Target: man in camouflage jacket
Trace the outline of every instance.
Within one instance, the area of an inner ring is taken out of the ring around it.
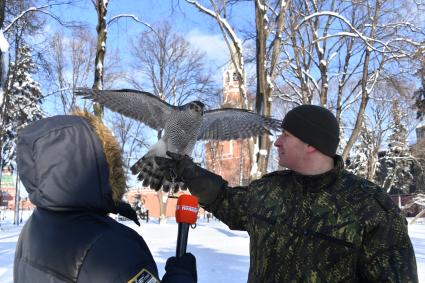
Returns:
[[[246,187],[230,188],[222,178],[198,166],[188,157],[170,153],[171,160],[159,159],[160,166],[177,174],[177,179],[185,182],[192,194],[196,195],[204,206],[232,229],[248,231],[250,238],[250,266],[248,282],[256,283],[275,282],[418,282],[414,251],[407,232],[407,224],[405,219],[386,193],[376,185],[345,170],[341,157],[335,154],[339,141],[339,125],[331,112],[319,106],[304,105],[295,108],[286,115],[282,125],[284,131],[274,144],[278,147],[279,165],[291,169],[270,173]]]

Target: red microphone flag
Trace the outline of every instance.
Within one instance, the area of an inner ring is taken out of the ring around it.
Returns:
[[[179,223],[184,223],[189,224],[191,225],[196,223],[198,210],[198,201],[197,197],[190,195],[180,195],[177,201],[176,212],[176,222]]]

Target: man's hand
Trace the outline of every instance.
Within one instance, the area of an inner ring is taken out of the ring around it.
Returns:
[[[202,168],[193,162],[192,158],[186,155],[181,155],[167,151],[167,155],[171,158],[155,157],[155,161],[159,167],[164,173],[165,178],[169,181],[184,182],[192,194],[199,198],[199,203],[206,205],[211,204],[217,197],[222,188],[228,184],[222,177]]]

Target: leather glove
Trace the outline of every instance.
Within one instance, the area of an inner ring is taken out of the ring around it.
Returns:
[[[164,173],[165,178],[169,181],[177,181],[185,183],[192,195],[198,197],[200,203],[206,205],[211,204],[217,197],[221,189],[227,185],[227,182],[222,177],[211,172],[199,166],[188,156],[174,153],[167,151],[167,155],[171,158],[155,157],[155,160],[157,164]]]
[[[190,253],[185,253],[182,257],[178,258],[179,257],[172,257],[168,258],[167,262],[165,267],[166,273],[163,278],[163,282],[168,277],[181,277],[189,275],[197,283],[197,279],[196,258]]]

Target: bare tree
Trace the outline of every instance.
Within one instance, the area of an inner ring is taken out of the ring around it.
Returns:
[[[207,103],[212,103],[212,105],[216,105],[218,98],[218,92],[211,78],[211,74],[207,69],[203,62],[204,54],[190,46],[190,43],[181,36],[175,33],[171,30],[171,26],[167,23],[163,23],[156,28],[156,32],[147,31],[142,33],[132,44],[132,54],[134,58],[133,68],[138,75],[129,77],[130,82],[136,89],[151,89],[153,94],[174,105],[180,105],[186,102],[190,99],[202,99]]]
[[[86,28],[72,29],[71,37],[66,37],[63,30],[55,33],[50,42],[50,60],[48,73],[51,79],[49,81],[51,85],[49,87],[51,91],[48,96],[58,97],[60,101],[61,109],[56,111],[64,114],[68,113],[72,108],[76,106],[76,98],[73,93],[73,89],[78,86],[87,85],[92,69],[93,60],[95,51],[95,39]]]
[[[346,159],[361,130],[367,107],[370,102],[370,97],[379,81],[384,80],[407,73],[404,68],[417,52],[424,38],[424,27],[415,23],[410,2],[378,1],[342,1],[326,0],[320,1],[301,0],[292,2],[285,34],[290,40],[285,41],[285,50],[282,63],[281,83],[291,86],[292,93],[280,93],[282,97],[293,103],[316,103],[334,110],[340,124],[345,125],[351,115],[343,115],[350,109],[356,107],[355,112],[354,125],[350,132],[346,132],[349,137],[341,155]],[[394,72],[395,65],[399,73]]]
[[[398,101],[396,92],[388,85],[384,83],[381,83],[379,89],[378,87],[371,99],[373,103],[370,103],[368,112],[365,116],[358,141],[353,147],[350,154],[350,165],[348,166],[348,170],[371,181],[375,181],[377,167],[379,166],[379,152],[383,146],[386,136],[390,129],[389,125],[391,117],[391,107],[394,100]]]

